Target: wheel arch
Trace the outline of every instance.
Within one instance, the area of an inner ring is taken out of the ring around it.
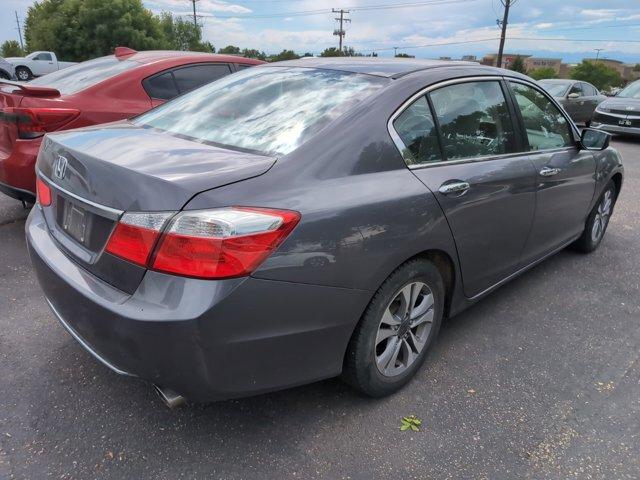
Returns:
[[[622,186],[623,177],[621,172],[617,172],[611,177],[611,181],[613,181],[615,185],[616,189],[616,199],[618,195],[619,196]]]

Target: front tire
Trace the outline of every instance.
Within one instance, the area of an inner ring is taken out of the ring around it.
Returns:
[[[581,236],[573,245],[578,251],[585,253],[590,253],[597,249],[603,238],[607,228],[615,203],[617,195],[617,190],[613,181],[610,181],[605,188],[599,199],[589,215],[585,224],[585,228]]]
[[[424,361],[429,350],[438,333],[442,319],[444,303],[444,286],[440,273],[433,263],[424,259],[415,259],[407,262],[394,271],[380,287],[370,302],[354,332],[347,349],[343,373],[343,379],[362,393],[374,397],[382,397],[396,392],[414,376]]]
[[[16,68],[15,73],[19,81],[26,81],[30,80],[33,76],[31,71],[26,67],[21,66]]]

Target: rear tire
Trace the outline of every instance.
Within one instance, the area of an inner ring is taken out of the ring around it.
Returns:
[[[32,73],[29,68],[21,66],[16,68],[15,73],[19,81],[26,81],[30,80],[33,76]]]
[[[365,311],[350,340],[345,358],[342,379],[364,394],[374,397],[382,397],[396,392],[414,376],[424,361],[438,333],[442,319],[445,295],[443,282],[440,273],[432,262],[423,259],[409,260],[393,272],[377,291]]]
[[[606,187],[587,218],[584,231],[580,237],[572,246],[577,250],[584,253],[590,253],[597,249],[601,242],[605,234],[610,218],[612,214],[617,196],[617,190],[613,181],[610,181]]]

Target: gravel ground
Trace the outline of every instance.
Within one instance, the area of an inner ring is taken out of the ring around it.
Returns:
[[[640,141],[616,140],[612,144],[622,152],[628,176],[602,248],[588,257],[567,250],[551,258],[444,325],[436,348],[413,382],[397,395],[381,400],[364,399],[336,380],[246,399],[201,405],[188,405],[173,412],[164,407],[146,383],[117,376],[99,364],[68,335],[49,311],[30,267],[23,236],[25,212],[17,202],[0,197],[0,462],[0,479],[148,479],[209,478],[237,479],[530,478],[640,478],[640,219]],[[399,432],[400,418],[413,413],[423,420],[421,432]]]

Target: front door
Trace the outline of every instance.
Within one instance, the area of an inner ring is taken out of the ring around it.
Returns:
[[[579,148],[569,122],[544,92],[529,85],[512,81],[509,83],[521,116],[521,120],[527,133],[527,146],[537,173],[537,186],[536,211],[531,232],[524,254],[523,261],[529,263],[551,252],[574,238],[583,231],[590,204],[595,191],[595,159],[591,152]]]
[[[521,256],[533,219],[535,204],[535,170],[527,154],[521,152],[501,81],[489,79],[485,81],[463,81],[435,89],[416,100],[394,119],[393,125],[402,143],[404,156],[412,171],[433,193],[444,212],[454,237],[462,271],[462,279],[466,296],[473,297],[494,285],[519,269],[521,264]]]

